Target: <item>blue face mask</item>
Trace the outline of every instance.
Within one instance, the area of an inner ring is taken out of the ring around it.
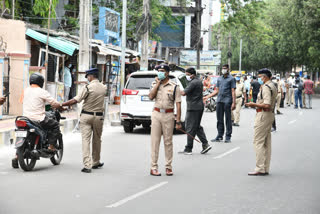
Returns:
[[[260,85],[263,85],[264,83],[261,78],[258,78],[258,81]]]
[[[166,72],[160,72],[156,73],[158,74],[158,79],[160,80],[164,80],[166,78],[165,73]]]
[[[240,77],[236,77],[236,79],[235,77],[236,81],[240,81]]]

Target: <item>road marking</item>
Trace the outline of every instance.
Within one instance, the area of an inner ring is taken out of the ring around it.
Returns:
[[[162,186],[167,184],[168,182],[169,181],[165,181],[150,187],[150,188],[147,189],[137,193],[124,199],[117,202],[113,204],[106,206],[106,208],[113,208],[118,207],[124,204],[145,194],[161,187]]]
[[[292,124],[296,122],[298,120],[293,120],[289,122],[288,123],[288,124]]]
[[[235,147],[237,148],[234,148],[222,154],[215,157],[214,158],[214,159],[218,159],[223,157],[233,152],[238,150],[239,149],[241,148],[239,147]]]
[[[301,112],[300,110],[299,115],[302,116],[303,114],[302,110]]]
[[[9,173],[7,172],[0,172],[0,175],[7,175]]]

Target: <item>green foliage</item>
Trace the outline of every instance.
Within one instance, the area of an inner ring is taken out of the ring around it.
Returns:
[[[232,34],[232,68],[237,70],[239,62],[239,42],[241,38],[243,39],[242,62],[242,68],[248,71],[253,71],[263,67],[268,67],[280,72],[291,71],[292,67],[298,65],[306,65],[310,71],[319,69],[320,67],[320,9],[320,1],[316,0],[281,0],[249,1],[232,0],[223,2],[227,2],[225,13],[227,13],[229,18],[220,25],[222,34],[222,60],[226,63],[228,47],[227,42],[230,30]],[[215,36],[218,31],[218,26],[214,26]],[[217,44],[217,39],[213,37],[213,41]]]

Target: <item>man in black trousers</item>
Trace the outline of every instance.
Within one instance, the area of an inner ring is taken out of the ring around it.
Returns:
[[[216,111],[217,119],[217,124],[218,134],[216,138],[210,141],[214,142],[218,142],[222,141],[225,129],[224,124],[224,116],[225,114],[226,128],[226,134],[225,143],[230,143],[231,141],[232,130],[231,113],[235,108],[236,99],[235,94],[236,82],[234,78],[230,75],[229,71],[229,67],[227,64],[222,66],[222,75],[218,78],[215,91],[204,98],[204,102],[209,98],[214,96],[218,94],[217,101]]]
[[[203,96],[203,85],[201,80],[196,77],[196,71],[193,67],[186,69],[186,77],[188,81],[188,84],[184,91],[181,91],[181,95],[186,97],[187,102],[186,125],[186,132],[194,137],[198,135],[198,137],[202,143],[202,149],[201,154],[205,154],[212,148],[209,144],[202,126],[200,125],[204,109]],[[181,153],[191,155],[193,147],[193,138],[189,136],[187,138],[187,144],[184,149]]]

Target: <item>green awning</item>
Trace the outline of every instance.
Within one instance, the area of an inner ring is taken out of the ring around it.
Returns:
[[[71,56],[74,54],[74,51],[79,49],[79,45],[67,40],[60,37],[55,37],[49,36],[49,46],[54,48],[62,52]],[[27,29],[26,34],[28,36],[45,44],[46,44],[47,40],[47,35],[40,33],[31,29]]]

